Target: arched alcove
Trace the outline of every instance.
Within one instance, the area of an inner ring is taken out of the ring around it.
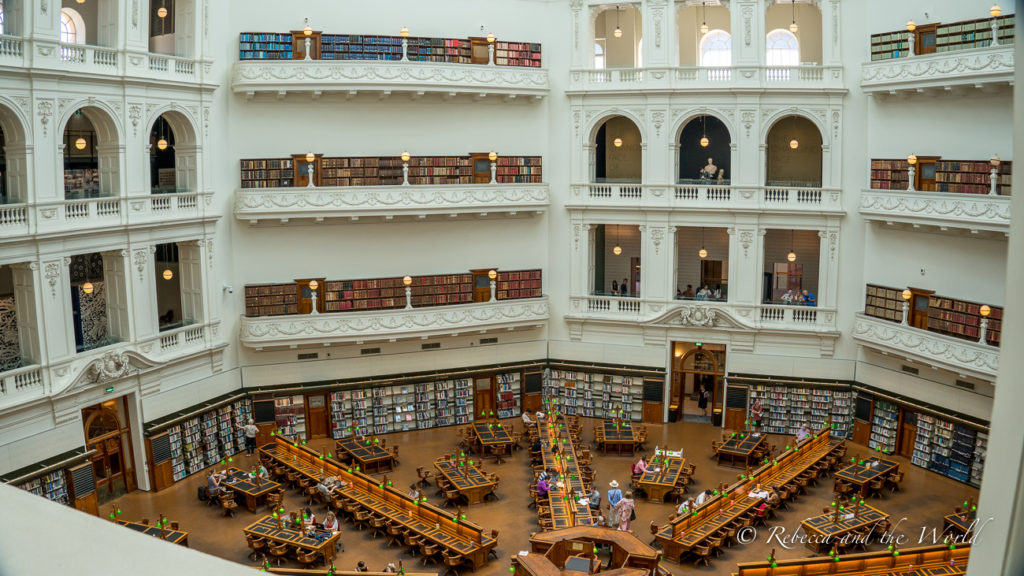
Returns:
[[[784,117],[775,122],[768,131],[766,141],[766,185],[771,186],[802,187],[820,187],[822,182],[822,136],[816,125],[806,117],[792,115]]]
[[[822,31],[821,12],[812,0],[777,0],[765,11],[766,49],[766,64],[770,66],[793,66],[801,64],[820,64],[822,60]],[[798,53],[791,63],[782,63],[777,60],[778,56],[773,56],[771,51],[789,46],[787,35],[795,39],[798,46]]]
[[[601,123],[595,132],[594,143],[595,156],[594,161],[594,182],[615,182],[638,183],[642,181],[642,135],[636,124],[629,118],[617,115],[608,118]]]
[[[704,114],[690,119],[679,132],[678,170],[677,177],[679,183],[729,184],[731,177],[731,136],[725,124],[715,116]]]
[[[114,196],[120,194],[119,181],[120,152],[117,129],[112,117],[105,110],[92,106],[85,106],[72,113],[65,124],[63,134],[63,171],[65,198],[69,199]]]
[[[639,9],[633,5],[625,4],[605,9],[598,13],[594,22],[594,35],[595,43],[603,48],[604,56],[604,68],[625,68],[642,67],[642,15]],[[592,64],[596,67],[596,53],[595,60]]]
[[[197,132],[191,120],[182,112],[175,110],[166,110],[153,121],[149,136],[150,182],[152,193],[177,193],[197,190],[198,143],[196,138]]]
[[[731,35],[731,16],[728,8],[718,0],[709,0],[705,2],[680,2],[676,11],[677,53],[677,61],[680,66],[731,66],[731,57],[723,63],[721,57],[713,58],[712,62],[702,62],[702,48],[713,47],[720,48],[722,38],[729,39]]]

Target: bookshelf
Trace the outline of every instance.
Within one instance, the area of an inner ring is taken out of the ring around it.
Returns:
[[[931,295],[929,299],[928,322],[928,330],[959,338],[977,341],[980,336],[981,304]],[[1004,309],[990,305],[991,310],[988,320],[986,339],[987,343],[994,346],[999,346],[1001,339],[1001,321]]]
[[[991,189],[991,179],[990,172],[992,167],[989,161],[973,161],[941,160],[936,162],[936,191],[941,192],[973,194],[988,194]],[[997,170],[998,178],[996,190],[999,195],[1010,195],[1012,186],[1012,162],[1001,162]]]
[[[393,36],[321,34],[320,43],[320,58],[324,60],[401,60],[402,56],[401,38]]]
[[[976,48],[986,48],[990,46],[992,37],[991,18],[986,18],[938,25],[936,29],[936,52],[943,52]],[[998,18],[999,36],[1000,44],[1012,44],[1014,40],[1014,15],[1003,15]]]
[[[239,40],[239,60],[291,60],[293,56],[293,36],[289,33],[284,34],[276,33],[240,33]]]
[[[902,296],[902,290],[868,284],[866,288],[865,315],[895,322],[901,322],[903,301]]]
[[[497,414],[498,418],[507,418],[521,416],[521,392],[520,373],[516,372],[515,373],[499,374],[496,379],[498,385],[497,408]]]
[[[423,37],[409,37],[408,42],[408,60],[413,61],[444,63],[472,63],[472,42],[468,39],[427,38]],[[399,59],[401,54],[400,41],[399,43]]]
[[[820,429],[830,420],[837,426],[831,433],[843,437],[850,437],[853,414],[854,395],[852,391],[829,388],[771,384],[756,384],[749,387],[747,413],[749,414],[749,407],[757,398],[761,402],[764,412],[762,426],[763,432],[779,434],[795,435],[803,424],[809,424],[812,429]]]
[[[936,418],[932,416],[924,414],[918,414],[914,448],[911,459],[912,464],[922,467],[927,468],[930,461],[933,449],[933,444],[935,440]]]
[[[500,300],[526,298],[536,298],[542,296],[542,279],[540,270],[528,270],[507,272],[499,271],[496,280],[496,299]]]
[[[232,412],[234,420],[236,438],[233,452],[239,452],[245,449],[245,434],[238,428],[248,424],[249,420],[253,419],[253,412],[252,403],[249,397],[235,402],[232,406]]]
[[[255,188],[270,188],[289,187],[293,186],[295,173],[293,160],[289,158],[278,158],[274,159],[240,159],[241,172],[240,177],[240,187],[244,189]]]
[[[895,453],[897,432],[899,421],[899,410],[896,405],[880,400],[875,400],[874,407],[872,425],[869,444],[869,448],[887,454]]]
[[[872,159],[871,164],[870,185],[871,189],[878,189],[907,190],[909,186],[909,176],[908,171],[909,165],[906,159]]]
[[[331,413],[334,439],[352,437],[356,428],[366,434],[383,434],[426,429],[472,422],[473,397],[469,379],[448,379],[397,385],[388,385],[356,390],[337,391],[331,394]],[[499,375],[499,379],[503,379],[518,386],[518,373]]]
[[[979,431],[976,436],[971,467],[971,472],[969,484],[980,487],[982,481],[985,461],[987,454],[988,434]]]
[[[887,32],[870,35],[871,55],[871,61],[892,59],[907,55],[909,48],[908,40],[912,36],[905,30],[900,31]]]
[[[245,286],[246,316],[254,317],[293,314],[298,314],[298,288],[296,283],[288,284],[273,284],[251,285]]]
[[[65,471],[63,468],[28,481],[17,486],[17,487],[36,495],[44,497],[60,504],[67,505],[70,503],[68,488]]]
[[[403,179],[401,157],[323,157],[318,155],[314,165],[317,182],[320,187],[391,186],[402,185]],[[267,159],[244,159],[240,161],[240,181],[242,189],[305,187],[305,165],[291,158],[271,158]],[[466,185],[474,183],[473,156],[417,156],[409,159],[409,185]],[[510,184],[543,183],[543,162],[541,156],[499,156],[496,162],[496,184]],[[300,161],[305,153],[296,156]],[[485,170],[490,171],[487,159]]]
[[[622,410],[622,418],[631,421],[642,421],[642,402],[643,380],[642,376],[633,376],[595,372],[546,369],[542,386],[542,394],[549,410],[558,410],[564,414],[606,419],[615,418],[617,410]]]
[[[353,436],[352,423],[353,413],[352,400],[348,391],[338,391],[330,393],[331,409],[332,435],[334,439],[348,438]]]
[[[501,41],[496,41],[495,46],[494,64],[500,66],[541,67],[542,63],[541,52],[541,45],[536,43],[511,42]]]
[[[947,475],[963,483],[969,483],[971,472],[971,465],[974,454],[977,432],[973,429],[955,424],[953,430],[953,442],[950,450]]]

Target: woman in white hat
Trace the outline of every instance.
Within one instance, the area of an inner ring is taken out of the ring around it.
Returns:
[[[623,495],[616,480],[612,480],[609,484],[608,496],[609,510],[613,510],[623,497]],[[608,520],[610,520],[613,527],[618,525],[618,515],[613,513],[608,515]]]

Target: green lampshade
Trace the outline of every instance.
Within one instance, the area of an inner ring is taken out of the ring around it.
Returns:
[[[111,520],[115,519],[115,514],[113,513],[112,512],[109,516]]]
[[[895,556],[899,556],[900,552],[897,550],[893,552],[894,557]]]
[[[463,513],[461,516],[461,519],[465,520],[466,518],[466,517]]]
[[[509,571],[510,573],[514,573],[515,571],[515,566],[510,566]]]
[[[272,430],[270,434],[272,437],[275,436],[275,432],[273,431]]]

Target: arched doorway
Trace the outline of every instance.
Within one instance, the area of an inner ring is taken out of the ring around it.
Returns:
[[[732,176],[731,159],[731,136],[725,124],[713,115],[698,115],[687,122],[679,132],[678,145],[678,184],[717,184],[728,185]]]
[[[116,399],[83,410],[84,431],[87,450],[96,450],[90,457],[94,475],[99,506],[136,488],[136,482],[130,434],[128,423],[126,398]]]
[[[721,408],[724,393],[722,389],[725,373],[725,347],[715,347],[721,349],[714,349],[702,344],[688,344],[676,343],[677,354],[687,346],[695,346],[688,351],[676,357],[673,367],[672,386],[670,396],[670,410],[675,409],[674,419],[678,421],[686,419],[701,421],[710,421],[715,408]],[[706,408],[707,417],[703,417],[699,405],[699,392],[703,384],[711,395]]]
[[[642,134],[637,126],[629,117],[615,115],[608,118],[601,123],[594,133],[593,181],[600,183],[642,183]]]
[[[823,139],[818,127],[810,120],[802,116],[790,115],[777,120],[768,131],[766,141],[766,185],[782,187],[806,187],[817,188],[822,186]]]

